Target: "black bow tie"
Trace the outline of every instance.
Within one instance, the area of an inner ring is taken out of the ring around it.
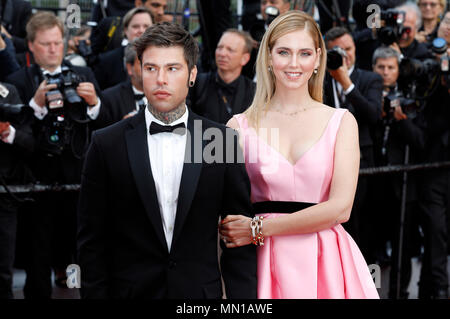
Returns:
[[[134,94],[134,97],[136,101],[142,100],[145,96],[144,94]]]
[[[176,125],[170,126],[172,125],[161,125],[153,121],[152,121],[150,126],[150,130],[149,131],[151,135],[165,132],[170,133],[174,133],[180,135],[184,135],[186,130],[185,124],[184,123],[180,123]]]

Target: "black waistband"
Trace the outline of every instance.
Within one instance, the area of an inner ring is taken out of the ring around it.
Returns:
[[[315,205],[315,203],[299,202],[275,201],[265,201],[263,202],[257,202],[252,204],[254,214],[275,213],[293,213],[311,206]]]

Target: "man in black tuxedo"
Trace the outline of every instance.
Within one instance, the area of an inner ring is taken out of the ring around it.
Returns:
[[[27,25],[27,37],[29,46],[37,63],[21,69],[7,77],[6,81],[15,85],[22,101],[34,110],[33,132],[37,145],[30,165],[37,180],[44,184],[78,184],[81,179],[82,155],[86,149],[89,136],[89,122],[96,119],[101,108],[98,85],[91,70],[87,68],[71,66],[63,61],[64,44],[63,40],[64,30],[63,24],[52,12],[39,12],[32,17]],[[27,215],[32,226],[28,232],[30,249],[28,254],[29,262],[26,266],[27,276],[24,292],[25,298],[50,298],[52,290],[51,280],[52,250],[57,252],[56,258],[52,258],[63,271],[55,276],[63,281],[65,276],[65,268],[72,260],[75,247],[77,193],[44,193],[37,195],[33,207],[34,213]],[[49,77],[61,76],[66,68],[78,76],[81,82],[73,89],[82,101],[76,105],[66,105],[67,100],[54,99],[51,105],[50,98],[59,94],[52,94],[58,85],[46,83]],[[50,108],[50,105],[61,107]]]
[[[341,66],[335,70],[328,69],[324,85],[324,103],[330,106],[338,108],[347,108],[355,117],[358,123],[360,150],[361,155],[360,168],[372,167],[374,165],[373,148],[373,143],[371,131],[381,117],[382,89],[382,80],[381,76],[375,73],[356,68],[355,65],[356,48],[352,37],[348,30],[342,27],[334,27],[325,34],[325,43],[328,50],[337,46],[345,53],[346,57],[343,57],[343,62]],[[358,179],[358,185],[350,221],[344,225],[349,232],[354,238],[363,252],[367,257],[367,242],[368,238],[363,238],[364,232],[362,228],[364,223],[363,218],[364,210],[363,206],[368,186],[368,180],[363,177]]]
[[[392,245],[390,278],[389,283],[389,299],[397,298],[397,289],[399,289],[399,298],[407,299],[412,266],[411,261],[414,251],[413,238],[413,232],[418,213],[418,186],[417,173],[409,172],[407,179],[407,187],[403,225],[403,237],[400,286],[397,288],[399,250],[400,216],[402,200],[403,174],[385,174],[371,177],[371,184],[374,190],[369,195],[371,202],[370,213],[373,217],[376,213],[379,217],[372,220],[368,233],[370,234],[371,258],[368,263],[381,264],[383,256],[386,252],[385,241],[390,240]],[[400,54],[391,47],[380,47],[373,53],[373,70],[383,77],[383,109],[382,116],[374,132],[374,148],[375,162],[377,166],[411,164],[418,164],[425,148],[425,133],[426,123],[422,112],[413,112],[404,105],[396,105],[400,97],[405,95],[398,83]],[[408,147],[408,161],[405,161],[405,156]],[[383,234],[379,233],[378,229],[384,229]]]
[[[97,63],[94,67],[94,72],[97,80],[102,90],[104,90],[117,84],[127,79],[127,73],[124,64],[124,52],[126,44],[131,42],[142,34],[148,26],[152,25],[152,20],[150,11],[144,7],[139,7],[131,10],[126,14],[123,20],[124,30],[124,35],[125,37],[122,46],[99,55]]]
[[[241,75],[242,69],[249,61],[252,48],[252,39],[248,33],[234,29],[228,29],[222,36],[215,51],[215,59],[217,70],[206,73],[200,73],[197,78],[196,85],[190,89],[189,96],[189,103],[194,112],[211,120],[224,124],[235,114],[244,112],[250,105],[253,99],[255,91],[255,84],[248,78]]]
[[[189,86],[194,84],[197,72],[195,64],[199,48],[192,36],[179,25],[168,23],[160,23],[148,28],[136,43],[137,56],[141,62],[144,91],[148,100],[148,107],[137,115],[108,127],[94,132],[83,171],[78,216],[78,260],[81,270],[81,297],[89,298],[222,298],[221,275],[224,281],[227,298],[256,298],[256,258],[254,245],[229,249],[221,242],[222,252],[220,269],[218,259],[218,219],[236,211],[251,216],[250,187],[235,133],[223,126],[196,115],[185,106]],[[214,141],[221,145],[212,150],[211,143],[203,139],[202,135],[214,132]],[[233,142],[219,140],[227,134],[231,134]]]
[[[4,83],[0,83],[0,181],[1,185],[8,184],[6,185],[24,184],[32,181],[32,175],[26,164],[26,161],[33,150],[34,146],[34,140],[29,123],[24,113],[22,118],[17,116],[13,116],[13,112],[7,111],[11,107],[4,104],[21,104],[19,96],[15,87],[9,84]],[[13,268],[15,252],[17,217],[19,201],[15,196],[3,193],[0,198],[0,299],[12,299],[13,295],[12,290]]]
[[[136,55],[136,51],[132,43],[125,48],[125,63],[129,78],[125,81],[118,84],[102,92],[102,99],[104,106],[101,110],[97,122],[102,127],[108,126],[125,118],[136,114],[137,112],[145,107],[147,103],[147,99],[144,94],[141,72],[141,65]]]

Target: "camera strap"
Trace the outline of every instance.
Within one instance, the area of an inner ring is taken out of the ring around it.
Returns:
[[[108,40],[104,48],[103,47],[103,51],[107,51],[107,49],[111,42],[113,37],[116,32],[118,27],[121,25],[122,21],[121,17],[114,17],[113,21],[112,21],[109,29],[107,34]]]

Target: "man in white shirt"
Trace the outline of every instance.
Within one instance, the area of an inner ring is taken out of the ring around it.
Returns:
[[[142,66],[143,89],[148,101],[145,111],[94,133],[84,166],[78,213],[78,259],[81,269],[81,298],[144,298],[148,299],[167,298],[223,298],[221,276],[224,281],[227,298],[256,298],[256,256],[254,247],[226,248],[221,241],[223,251],[219,268],[217,241],[219,217],[238,212],[251,217],[250,185],[236,135],[232,130],[197,115],[187,108],[185,102],[189,86],[194,85],[197,71],[196,66],[198,48],[193,37],[179,25],[164,23],[150,26],[136,43],[136,51]],[[216,160],[210,161],[211,139],[219,145],[215,150]],[[202,136],[208,130],[214,130],[217,134],[206,139]],[[219,141],[230,133],[233,139]]]

